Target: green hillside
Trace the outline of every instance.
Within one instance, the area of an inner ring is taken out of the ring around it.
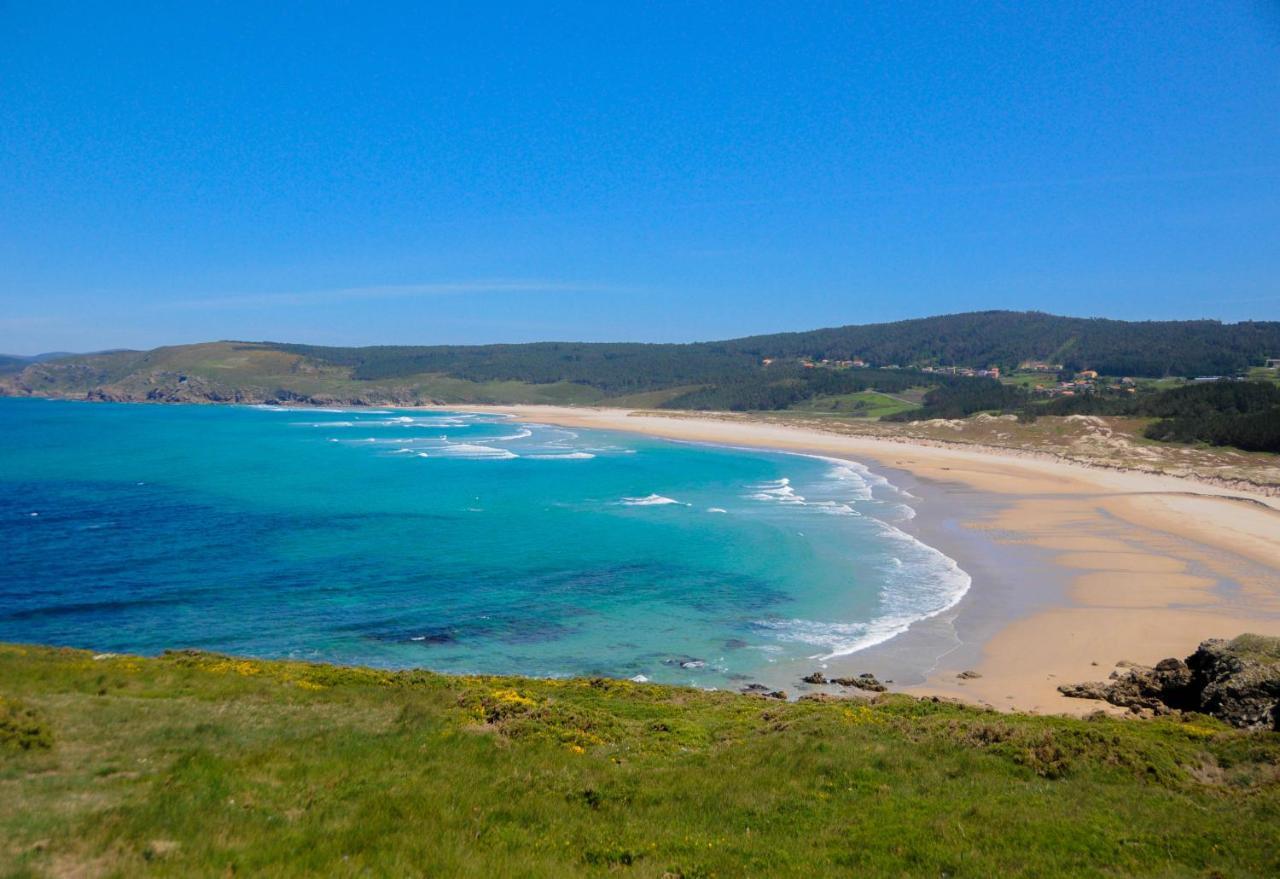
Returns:
[[[958,383],[954,377],[920,371],[933,366],[1012,367],[1027,359],[1053,360],[1070,369],[1090,367],[1106,374],[1156,377],[1239,373],[1280,352],[1280,323],[1154,322],[1131,323],[1013,312],[984,312],[708,343],[680,344],[541,343],[516,345],[335,348],[270,342],[223,342],[68,357],[33,363],[0,363],[0,393],[126,400],[407,404],[420,403],[546,403],[636,405],[741,411],[798,408],[871,416],[904,411],[895,405],[858,406],[859,395],[870,392],[902,398]],[[965,382],[962,396],[974,397],[981,386]],[[847,368],[845,364],[858,358],[875,368]],[[998,393],[989,381],[980,394],[994,398]]]
[[[810,877],[824,875],[997,876],[1263,876],[1280,872],[1280,735],[1238,731],[1199,715],[1151,721],[1024,716],[892,695],[881,699],[792,702],[616,681],[468,678],[176,653],[153,659],[0,644],[0,876],[450,875],[459,876]]]
[[[1160,376],[1230,375],[1261,364],[1265,358],[1280,355],[1280,322],[1242,322],[1228,325],[1217,321],[1127,321],[1059,316],[1036,312],[987,311],[933,317],[892,323],[822,329],[808,332],[760,336],[723,343],[728,350],[777,357],[800,356],[837,359],[860,357],[874,364],[908,364],[981,367],[997,365],[1007,372],[1027,359],[1060,363],[1071,370],[1092,369],[1107,375]]]

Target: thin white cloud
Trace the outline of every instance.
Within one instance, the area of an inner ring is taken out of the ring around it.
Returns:
[[[324,305],[351,301],[501,294],[576,293],[603,293],[614,289],[607,285],[588,283],[515,279],[494,279],[391,285],[383,285],[272,293],[223,295],[177,300],[167,303],[168,307],[188,309],[226,309]]]

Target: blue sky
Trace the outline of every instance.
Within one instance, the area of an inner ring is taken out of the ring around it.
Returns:
[[[341,344],[521,341],[538,339],[693,340],[999,307],[1130,318],[1280,319],[1280,3],[1242,2],[498,4],[76,4],[0,2],[0,351],[84,350],[232,338]]]

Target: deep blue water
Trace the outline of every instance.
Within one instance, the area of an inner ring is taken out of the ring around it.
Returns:
[[[872,644],[955,602],[969,580],[950,560],[894,527],[912,514],[911,498],[857,464],[803,456],[694,446],[613,433],[564,429],[487,415],[415,411],[113,404],[0,398],[0,640],[75,645],[99,650],[151,653],[176,647],[447,671],[551,675],[596,674],[718,686],[764,675],[790,663]]]

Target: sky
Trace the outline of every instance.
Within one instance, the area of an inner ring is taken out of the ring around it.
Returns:
[[[69,3],[0,1],[0,351],[11,353],[139,348],[224,338],[338,344],[415,344],[582,340],[685,341],[988,309],[1025,309],[1130,319],[1280,320],[1280,1],[1177,2],[607,3]]]

